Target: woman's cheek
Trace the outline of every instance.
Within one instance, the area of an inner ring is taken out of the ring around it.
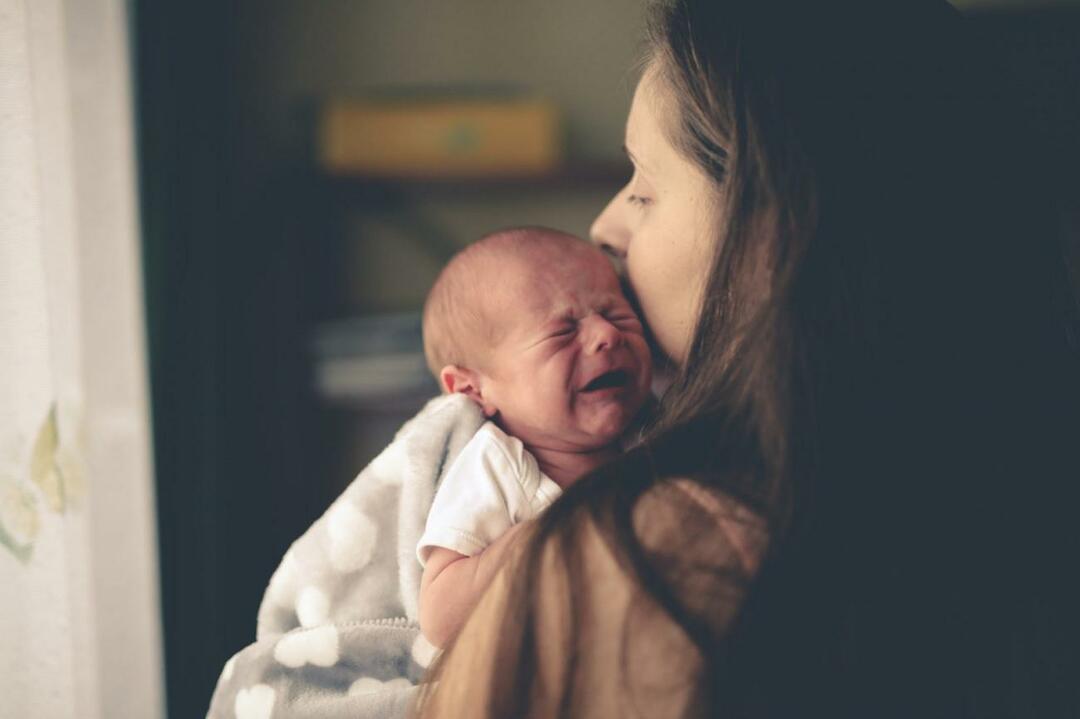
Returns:
[[[647,274],[640,269],[641,265],[639,260],[640,254],[637,253],[627,256],[625,268],[625,275],[634,299],[644,315],[644,305],[648,302],[650,294],[647,284]],[[646,317],[641,318],[648,324],[650,320]]]
[[[665,268],[658,262],[650,263],[650,258],[639,253],[628,260],[627,275],[641,313],[643,322],[659,341],[660,335],[665,334],[666,326],[670,320],[670,314],[667,310],[668,306],[677,301],[673,291],[675,287],[667,287],[664,282]]]

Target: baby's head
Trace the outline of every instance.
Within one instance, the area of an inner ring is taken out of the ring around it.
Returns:
[[[570,451],[596,449],[614,442],[632,420],[648,396],[651,379],[651,360],[640,321],[625,297],[610,262],[597,248],[571,235],[544,228],[521,228],[496,232],[467,247],[452,259],[436,280],[424,307],[423,330],[427,363],[445,391],[465,393],[506,431],[528,444]]]

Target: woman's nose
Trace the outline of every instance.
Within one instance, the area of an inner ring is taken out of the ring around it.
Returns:
[[[585,345],[587,350],[593,353],[613,350],[621,346],[622,340],[621,331],[601,315],[592,315],[581,321],[587,326],[582,334],[585,338]]]
[[[590,239],[620,265],[625,259],[629,245],[630,235],[629,229],[626,219],[626,210],[627,206],[626,197],[629,192],[629,185],[618,192],[611,200],[593,223],[590,229]]]

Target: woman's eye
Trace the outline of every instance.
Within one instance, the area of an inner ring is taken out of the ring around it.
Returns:
[[[651,198],[635,194],[629,194],[626,200],[632,205],[643,207],[648,205],[652,202]]]

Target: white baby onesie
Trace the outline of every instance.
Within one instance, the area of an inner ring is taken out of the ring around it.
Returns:
[[[561,487],[541,472],[536,460],[519,439],[508,435],[492,422],[486,422],[466,445],[451,465],[436,492],[417,551],[418,560],[424,566],[433,547],[444,547],[469,557],[477,554],[517,523],[535,517],[561,494]]]

